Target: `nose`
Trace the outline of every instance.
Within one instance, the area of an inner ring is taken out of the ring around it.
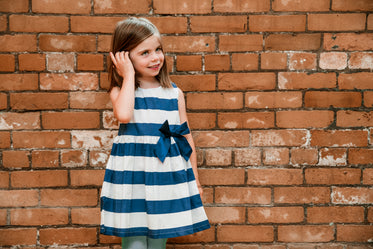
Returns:
[[[151,60],[154,61],[158,61],[159,59],[159,57],[157,53],[153,53],[152,56]]]

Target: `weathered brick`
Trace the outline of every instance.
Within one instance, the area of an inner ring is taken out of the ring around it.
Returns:
[[[0,130],[12,130],[31,129],[40,129],[40,113],[36,112],[37,113],[15,113],[9,112],[7,113],[0,113],[0,119],[1,121],[0,126]]]
[[[367,107],[373,107],[373,92],[364,92],[364,106]]]
[[[10,105],[12,109],[17,110],[41,110],[60,109],[64,109],[68,107],[68,97],[67,93],[48,93],[41,92],[37,93],[10,93]]]
[[[334,112],[330,111],[319,111],[315,110],[313,111],[282,111],[276,112],[276,126],[283,128],[312,128],[310,127],[319,128],[328,127],[334,120]]]
[[[254,128],[274,128],[274,112],[248,112],[242,113],[232,112],[226,113],[218,113],[218,127],[225,129],[231,129]]]
[[[90,166],[96,167],[100,167],[105,166],[110,154],[110,151],[97,151],[99,150],[92,151],[91,149],[89,156],[89,162]]]
[[[71,227],[67,228],[44,228],[39,230],[40,236],[40,245],[52,245],[57,243],[61,245],[76,244],[96,244],[96,228],[74,228]]]
[[[247,28],[247,16],[192,16],[190,19],[190,26],[192,32],[207,33],[214,32],[245,32]]]
[[[244,148],[240,149],[236,149],[234,150],[235,166],[261,165],[261,153],[260,149],[256,148]]]
[[[33,226],[60,225],[64,225],[68,224],[68,208],[37,208],[35,209],[12,209],[10,215],[11,225],[26,226]]]
[[[307,91],[304,98],[305,107],[309,107],[328,108],[332,106],[336,108],[347,107],[345,108],[352,107],[361,107],[362,98],[361,93],[357,92],[338,92],[316,91]]]
[[[258,60],[259,56],[256,54],[239,53],[235,53],[231,55],[233,56],[232,57],[231,61],[232,65],[232,70],[237,71],[253,71],[258,69]]]
[[[71,53],[49,53],[47,56],[47,69],[48,71],[67,72],[73,72],[75,69],[75,55]]]
[[[70,108],[75,109],[112,109],[112,103],[111,103],[109,94],[105,92],[71,92],[70,95]]]
[[[329,203],[330,199],[330,191],[329,187],[275,187],[274,190],[274,199],[275,203],[286,203],[290,204],[303,203],[315,204],[316,203]]]
[[[258,223],[295,223],[302,222],[304,218],[304,211],[302,207],[255,207],[251,208],[248,208],[248,222],[253,224]]]
[[[274,231],[272,226],[257,226],[239,225],[233,226],[235,225],[228,225],[224,226],[219,226],[217,232],[217,237],[218,241],[223,242],[272,242],[274,238]]]
[[[312,130],[311,133],[311,146],[330,147],[363,147],[367,146],[368,141],[368,136],[367,131],[359,130],[336,130],[330,131],[316,130]]]
[[[347,59],[348,57],[346,53],[336,52],[328,52],[326,53],[321,53],[320,56],[320,60],[319,64],[320,68],[325,69],[329,69],[342,70],[346,68],[347,66]]]
[[[283,70],[287,68],[287,54],[285,53],[276,53],[270,52],[272,53],[262,53],[261,56],[261,69]]]
[[[47,74],[42,73],[40,76],[40,88],[43,90],[68,90],[72,91],[79,90],[96,90],[98,87],[98,76],[93,73],[71,73],[57,74],[45,73]]]
[[[33,90],[37,90],[38,86],[38,78],[36,74],[32,74],[26,73],[28,74],[0,74],[0,82],[1,82],[0,86],[0,90],[3,91],[16,91]]]
[[[334,240],[334,227],[327,225],[307,225],[299,226],[293,225],[287,226],[283,225],[278,227],[278,240],[281,242],[328,242]]]
[[[0,190],[0,207],[28,207],[37,206],[38,204],[38,199],[39,197],[38,190]]]
[[[22,171],[12,172],[11,177],[11,184],[13,188],[27,188],[50,187],[60,187],[68,185],[68,172],[65,170],[47,170],[43,171]]]
[[[305,31],[306,27],[306,15],[253,15],[249,17],[249,30],[252,32],[296,32]]]
[[[244,184],[245,182],[245,173],[244,175],[245,170],[243,169],[216,169],[213,168],[209,169],[199,169],[199,179],[202,185],[206,186],[215,185],[231,185]]]
[[[276,84],[275,74],[270,72],[266,72],[262,73],[219,73],[218,78],[218,88],[221,90],[267,90],[274,89]]]
[[[337,126],[344,127],[366,127],[373,126],[373,111],[371,112],[363,112],[353,111],[347,110],[349,111],[338,111],[337,114]]]
[[[272,7],[274,11],[291,11],[308,12],[325,11],[329,11],[330,4],[330,0],[318,0],[310,2],[311,1],[303,0],[293,0],[285,1],[275,0]]]
[[[113,138],[117,135],[117,131],[103,131],[94,130],[90,131],[73,131],[71,132],[72,140],[72,148],[77,149],[90,149],[94,148],[107,149],[111,149]]]
[[[301,92],[247,92],[245,95],[245,106],[249,108],[263,108],[267,109],[278,108],[296,108],[302,106],[302,96]]]
[[[215,187],[215,203],[232,204],[271,204],[271,188],[264,188],[242,187]]]
[[[174,52],[178,53],[183,52],[213,52],[215,49],[215,38],[212,36],[164,36],[162,39],[163,43],[163,47],[166,52]]]
[[[153,3],[154,12],[157,14],[206,14],[211,12],[211,2],[207,0],[181,0],[176,2],[172,0],[154,0]]]
[[[219,38],[219,50],[222,51],[238,52],[243,51],[259,51],[263,50],[263,36],[261,35],[255,34],[252,34],[248,35],[220,35]]]
[[[350,90],[357,89],[373,89],[373,73],[365,72],[361,72],[357,73],[354,73],[350,74],[344,73],[340,74],[338,78],[338,84],[340,89],[346,89]]]
[[[366,168],[365,170],[364,168],[363,175],[363,184],[370,185],[372,185],[373,183],[373,169],[371,168]],[[370,221],[373,220],[373,209],[371,208],[372,210],[369,210],[369,212],[368,217]]]
[[[58,13],[79,14],[89,14],[91,10],[91,4],[89,0],[68,0],[64,1],[52,0],[33,0],[32,3],[32,11],[38,13]]]
[[[58,167],[59,165],[59,151],[49,150],[33,150],[32,153],[32,167],[35,168],[52,167],[50,168]]]
[[[228,149],[207,149],[209,150],[205,150],[206,165],[213,166],[227,166],[231,165],[232,161],[232,151]]]
[[[368,50],[372,50],[373,48],[373,34],[369,33],[337,33],[329,34],[331,33],[327,33],[325,34],[324,35],[324,49],[327,50],[360,51]]]
[[[278,76],[278,85],[280,89],[296,89],[319,88],[332,88],[336,87],[336,73],[315,73],[309,74],[301,72],[280,72]]]
[[[372,69],[373,67],[373,62],[372,64],[373,58],[373,53],[369,53],[355,52],[357,53],[352,53],[350,54],[349,67],[351,69]]]
[[[318,50],[321,45],[321,34],[298,34],[294,35],[286,34],[271,34],[265,38],[265,49],[268,50],[293,50],[291,51],[298,50]]]
[[[289,162],[289,149],[287,148],[267,148],[263,149],[263,164],[266,165],[287,165]]]
[[[60,131],[18,131],[13,133],[13,144],[14,148],[65,148],[70,147],[70,132]]]
[[[91,52],[96,50],[96,40],[95,36],[91,35],[80,36],[78,35],[54,35],[42,34],[39,38],[39,46],[40,50],[44,51],[59,52]]]
[[[364,207],[336,206],[331,206],[329,207],[311,207],[307,208],[307,221],[310,223],[360,223],[364,221]]]
[[[289,69],[292,70],[315,70],[316,68],[316,63],[317,55],[314,53],[304,53],[300,52],[298,53],[290,53],[289,60]]]
[[[16,34],[12,35],[4,35],[0,36],[0,52],[37,52],[37,40],[36,35],[26,34]]]
[[[243,107],[242,93],[234,92],[232,93],[214,92],[212,93],[189,93],[185,96],[187,96],[187,108],[195,110],[210,109],[239,109]]]
[[[302,170],[296,169],[255,169],[251,168],[247,170],[247,177],[248,175],[247,184],[250,185],[258,185],[262,186],[271,185],[299,185],[303,183],[303,179]]]
[[[357,187],[356,188],[350,187],[334,187],[332,191],[332,203],[335,204],[349,204],[347,205],[358,204],[360,205],[365,204],[371,204],[373,201],[373,188],[369,188]]]
[[[365,25],[366,15],[362,13],[353,13],[349,14],[308,14],[308,29],[311,31],[356,31],[365,29]]]
[[[256,131],[252,131],[251,142],[253,146],[300,146],[304,145],[307,141],[307,132],[302,130],[258,130]]]
[[[217,12],[231,12],[235,13],[240,12],[245,13],[250,12],[248,13],[259,12],[264,12],[269,11],[270,7],[270,1],[268,0],[238,0],[233,1],[221,0],[215,0],[214,3],[214,11]]]
[[[87,153],[86,151],[78,150],[63,150],[61,153],[61,165],[67,167],[79,167],[86,166],[87,162]]]
[[[361,170],[359,169],[337,168],[339,169],[319,168],[310,168],[305,170],[305,179],[307,184],[324,185],[339,185],[344,184],[348,185],[359,184],[361,176]]]
[[[205,210],[210,222],[214,224],[235,223],[244,223],[245,221],[245,208],[243,207],[206,207]]]
[[[313,165],[317,163],[318,161],[318,154],[317,150],[312,148],[308,149],[304,148],[295,148],[291,149],[291,163],[295,165]]]
[[[68,32],[69,28],[69,21],[68,17],[62,16],[39,16],[17,15],[11,15],[9,18],[9,27],[10,31],[21,32],[32,32],[37,33],[41,32],[62,33]]]
[[[337,225],[337,241],[359,242],[365,242],[369,241],[372,237],[373,231],[373,226],[369,225]]]
[[[319,160],[318,165],[325,166],[343,166],[347,164],[347,150],[343,148],[321,148],[319,154]]]
[[[194,141],[197,147],[244,147],[249,146],[250,142],[249,140],[250,136],[250,131],[194,131],[193,134]]]

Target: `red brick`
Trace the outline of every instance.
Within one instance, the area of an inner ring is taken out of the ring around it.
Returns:
[[[371,11],[373,8],[373,3],[369,0],[361,0],[357,1],[351,0],[333,0],[332,3],[332,10],[337,11]]]
[[[319,88],[332,88],[336,87],[336,73],[315,73],[309,74],[301,72],[280,72],[278,76],[278,84],[280,89],[296,89]]]
[[[236,52],[245,51],[243,52],[250,51],[259,51],[263,50],[263,36],[261,35],[255,34],[251,34],[249,35],[220,35],[219,38],[219,50],[222,51],[227,51]]]
[[[234,152],[235,166],[241,166],[256,165],[260,165],[261,163],[261,152],[259,149],[255,148],[244,148],[242,149],[235,149]]]
[[[60,16],[38,16],[16,15],[11,15],[9,18],[9,27],[10,31],[21,32],[32,32],[37,33],[42,32],[61,33],[68,32],[69,28],[69,22],[68,17]]]
[[[250,131],[194,131],[193,134],[194,141],[197,147],[246,147],[250,145],[249,139],[250,135]]]
[[[41,199],[41,206],[56,206],[62,207],[85,206],[97,206],[97,189],[42,189],[40,193]]]
[[[71,186],[101,186],[103,182],[104,178],[104,170],[71,170],[70,173],[71,182]]]
[[[33,168],[50,167],[54,168],[59,166],[59,151],[51,151],[53,150],[47,151],[43,151],[33,150],[32,153],[32,166]]]
[[[373,120],[372,115],[373,117],[373,111],[371,112],[365,112],[351,111],[347,110],[349,111],[338,111],[337,114],[337,126],[344,127],[358,127],[362,126],[366,127],[373,126]]]
[[[164,36],[162,39],[163,43],[163,47],[166,52],[184,52],[182,53],[189,52],[213,52],[215,49],[215,37],[211,36]]]
[[[248,176],[247,183],[249,185],[258,185],[262,186],[271,185],[299,185],[303,183],[303,179],[302,170],[296,169],[257,169],[251,168],[246,171]]]
[[[276,1],[278,0],[274,1],[272,7],[274,11],[293,11],[306,12],[325,11],[329,11],[330,5],[330,1],[328,0],[321,0],[311,1],[311,2],[307,0],[298,0],[280,1]]]
[[[271,204],[271,188],[263,188],[241,187],[215,187],[215,203],[232,204]]]
[[[221,224],[228,223],[241,223],[241,224],[245,222],[245,207],[206,207],[205,209],[210,223],[217,224],[217,223]]]
[[[10,137],[10,132],[4,132],[0,131],[0,148],[2,149],[9,148],[11,144]]]
[[[313,111],[282,111],[276,112],[276,126],[283,128],[308,128],[312,127],[319,128],[327,127],[333,123],[334,119],[334,111],[319,111],[315,110]]]
[[[368,188],[358,187],[354,188],[350,187],[335,187],[334,189],[333,187],[332,198],[332,203],[337,204],[346,204],[350,205],[355,204],[359,204],[359,205],[372,203],[373,201],[373,188]]]
[[[364,106],[369,107],[373,107],[373,92],[364,92]]]
[[[61,152],[61,165],[67,167],[79,167],[86,166],[87,162],[87,153],[86,151],[76,150],[65,150]]]
[[[365,243],[371,240],[373,232],[373,226],[369,225],[337,225],[337,235],[336,237],[337,241],[358,242],[365,242]]]
[[[11,210],[10,217],[11,225],[26,226],[36,226],[55,225],[59,225],[68,224],[68,209],[62,208],[39,208],[35,209],[15,209]]]
[[[318,165],[327,166],[342,166],[347,165],[347,150],[343,148],[324,148],[320,149],[319,157],[319,161]]]
[[[369,30],[373,30],[373,16],[371,13],[369,16],[368,14],[367,25],[367,29]]]
[[[247,0],[235,1],[219,0],[215,0],[214,3],[214,11],[217,12],[231,12],[235,13],[240,12],[244,13],[249,12],[249,13],[258,12],[265,12],[270,10],[270,1],[268,0]]]
[[[101,54],[79,54],[77,57],[77,69],[83,71],[101,71],[104,69],[103,66],[103,55]]]
[[[308,14],[308,30],[313,31],[356,31],[365,29],[366,14],[354,13],[352,14]]]
[[[262,108],[269,109],[276,108],[294,108],[302,106],[302,96],[301,92],[247,92],[245,95],[245,106],[249,108]]]
[[[297,35],[289,34],[270,34],[265,40],[265,49],[268,50],[293,50],[291,51],[298,50],[318,50],[321,45],[321,34],[295,34]]]
[[[0,36],[0,52],[37,52],[37,42],[36,35],[20,34],[17,34],[13,35],[4,35]]]
[[[215,229],[216,228],[212,227],[211,228],[197,233],[185,236],[183,236],[175,238],[171,238],[167,241],[170,243],[202,243],[211,242],[215,241]]]
[[[297,130],[259,130],[257,131],[252,131],[251,142],[251,146],[301,146],[305,144],[307,140],[307,131]]]
[[[11,13],[18,12],[28,12],[29,8],[29,1],[27,0],[20,0],[12,2],[6,1],[2,0],[4,1],[0,1],[0,8],[2,12],[13,12]]]
[[[287,204],[306,203],[312,204],[319,203],[329,203],[330,197],[330,189],[327,187],[278,187],[274,189],[274,199],[275,203],[289,203]]]
[[[3,226],[7,225],[8,221],[7,223],[7,211],[6,209],[2,209],[1,211],[0,209],[0,225]]]
[[[218,78],[218,88],[221,90],[267,90],[274,89],[276,85],[276,78],[274,73],[268,72],[264,72],[262,73],[219,73]]]
[[[334,227],[326,225],[320,225],[316,226],[306,225],[298,226],[300,225],[292,225],[288,226],[278,226],[278,241],[283,242],[328,242],[334,240]]]
[[[274,112],[247,112],[243,113],[231,112],[227,113],[218,113],[218,124],[220,128],[225,129],[231,129],[254,128],[274,128]]]
[[[369,33],[359,33],[361,34],[353,33],[335,33],[331,34],[324,34],[324,49],[327,50],[360,51],[368,50],[372,50],[373,48],[373,44],[372,40],[373,38],[373,34]]]
[[[0,71],[3,72],[13,72],[15,69],[15,56],[11,54],[0,54]]]
[[[168,16],[163,16],[159,17],[147,17],[148,21],[149,20],[157,27],[161,34],[167,34],[182,33],[186,33],[188,29],[188,22],[187,17],[182,17],[176,16],[178,17]]]
[[[59,187],[68,185],[68,174],[66,170],[46,170],[44,171],[19,171],[11,173],[11,184],[13,188],[27,188],[48,187]]]
[[[199,179],[202,185],[206,186],[215,185],[231,185],[244,184],[245,182],[245,170],[243,169],[199,169]]]
[[[68,97],[67,93],[44,93],[41,92],[37,93],[10,93],[10,105],[12,109],[17,110],[41,110],[60,109],[64,109],[68,107]]]
[[[70,147],[70,132],[58,131],[20,131],[16,132],[13,132],[13,144],[14,148],[63,148]]]
[[[0,172],[0,188],[8,188],[9,186],[9,173],[7,172]],[[1,221],[0,223],[1,225]]]
[[[258,60],[259,56],[256,54],[247,54],[239,53],[236,53],[232,54],[232,62],[231,60],[232,66],[232,70],[239,71],[251,71],[258,70]]]
[[[215,127],[216,125],[216,114],[212,113],[188,113],[188,117],[189,125],[192,130],[197,129],[211,129]]]
[[[111,149],[114,137],[116,136],[118,132],[116,131],[94,130],[89,130],[85,131],[73,131],[71,132],[72,142],[72,148],[77,149],[98,149],[103,150],[107,149],[107,150]]]
[[[4,246],[25,245],[30,245],[34,244],[34,246],[37,242],[37,229],[35,228],[6,228],[4,229],[0,229],[0,246]]]
[[[366,147],[368,142],[368,135],[366,131],[360,130],[333,130],[329,131],[315,130],[311,132],[311,146],[330,147],[342,147],[346,146],[351,147]]]
[[[232,151],[229,149],[207,149],[209,150],[205,150],[206,165],[211,166],[227,166],[231,165],[232,161]]]
[[[46,66],[46,56],[43,54],[20,54],[18,58],[19,58],[19,70],[22,71],[41,71],[45,70]]]
[[[373,62],[373,53],[367,53],[355,52],[357,53],[352,53],[350,54],[349,67],[351,69],[372,69],[373,67],[372,60]]]
[[[19,151],[13,150],[11,151],[3,151],[3,156],[2,160],[3,162],[3,166],[7,168],[27,168],[30,166],[29,161],[29,152],[27,151]]]
[[[179,55],[181,56],[177,56],[176,67],[178,71],[201,71],[202,69],[202,56],[200,55]]]
[[[211,13],[211,2],[207,0],[181,0],[176,2],[172,0],[154,0],[153,3],[154,13],[159,14],[204,14]]]
[[[285,165],[289,164],[289,149],[287,148],[265,148],[263,151],[263,164],[266,165]]]
[[[105,111],[104,110],[102,119],[103,123],[103,127],[106,129],[117,129],[119,128],[119,124],[118,120],[114,117],[114,113],[111,111]]]
[[[38,76],[35,74],[0,74],[0,83],[1,81],[0,90],[3,91],[8,91],[37,90],[38,88]]]
[[[359,169],[340,168],[336,169],[324,168],[310,168],[305,170],[305,179],[307,184],[324,185],[338,185],[342,184],[351,185],[360,183],[361,174],[361,170]]]
[[[196,32],[205,33],[216,32],[245,32],[247,29],[247,16],[192,16],[190,19],[191,32]]]
[[[107,90],[109,89],[110,83],[108,77],[108,73],[102,72],[100,74],[100,88]]]
[[[348,159],[349,164],[362,165],[368,165],[372,163],[373,161],[373,149],[363,149],[365,148],[353,149],[354,148],[350,149],[349,148]]]
[[[47,74],[42,73],[40,76],[40,88],[43,90],[68,90],[72,91],[81,90],[96,90],[98,87],[98,76],[93,73],[73,73],[55,74],[45,73]]]
[[[261,56],[261,69],[270,69],[277,70],[286,69],[287,67],[287,54],[283,53],[274,53],[270,52],[272,53],[262,53]]]
[[[329,69],[329,70],[333,69],[338,70],[342,70],[346,68],[347,66],[347,61],[348,57],[347,53],[337,52],[329,52],[325,53],[321,53],[320,56],[319,65],[321,69]]]
[[[3,109],[7,109],[8,107],[8,99],[7,94],[3,93],[0,93],[0,110]]]
[[[296,32],[305,31],[306,25],[306,15],[253,15],[249,17],[249,30],[252,32]]]
[[[331,106],[336,107],[361,107],[362,98],[361,93],[357,92],[336,92],[316,91],[306,91],[304,99],[305,107],[309,107],[328,108]]]
[[[225,226],[218,226],[217,233],[217,240],[220,242],[272,242],[274,239],[274,231],[272,226],[258,226],[236,225],[237,226],[231,225],[227,225]]]
[[[365,168],[367,169],[364,169],[363,174],[363,184],[370,185],[372,185],[373,183],[373,169],[369,168]],[[372,214],[373,215],[373,211],[371,212]],[[373,216],[371,217],[373,218]]]
[[[125,18],[120,17],[116,17],[96,16],[71,16],[71,31],[73,32],[86,33],[112,33],[114,30],[116,23],[123,20]],[[123,14],[123,12],[126,9],[121,9]],[[95,4],[97,5],[101,4],[96,2]]]
[[[38,205],[38,203],[39,195],[37,190],[0,190],[0,207],[30,207]]]
[[[205,71],[228,71],[230,68],[230,60],[229,55],[206,55],[205,58]]]
[[[75,109],[110,109],[112,108],[112,104],[110,100],[109,94],[105,92],[71,92],[70,95],[70,108]]]
[[[261,223],[298,223],[304,221],[304,212],[303,207],[256,207],[250,208],[249,206],[248,211],[248,221],[250,224]]]
[[[171,80],[176,83],[179,88],[183,91],[211,91],[215,90],[216,86],[215,85],[215,75],[171,75]]]
[[[99,225],[100,223],[100,209],[98,208],[75,208],[71,209],[71,220],[72,224],[76,224],[93,225]]]
[[[209,109],[239,109],[243,107],[242,93],[227,93],[216,92],[212,93],[187,93],[187,108],[196,110]]]
[[[90,166],[99,167],[106,166],[106,163],[109,157],[110,153],[110,151],[93,151],[91,150],[89,154],[89,164]]]
[[[312,148],[308,149],[304,148],[295,148],[291,149],[291,163],[294,165],[313,165],[317,163],[318,161],[318,152],[317,150]]]
[[[54,53],[52,54],[48,54],[47,59],[47,69],[48,71],[67,72],[73,72],[75,69],[75,55],[70,53],[68,54]]]
[[[340,89],[346,89],[350,90],[357,89],[373,89],[373,73],[365,72],[358,72],[360,73],[346,74],[340,74],[338,78],[338,84]]]
[[[89,0],[67,0],[62,2],[57,0],[45,1],[47,0],[33,0],[32,3],[32,11],[38,13],[58,13],[79,14],[89,14],[91,11],[91,4]]]
[[[57,244],[61,245],[78,244],[96,244],[96,235],[97,233],[96,228],[47,228],[43,229],[40,229],[39,234],[40,232],[40,245],[52,245]]]
[[[0,18],[0,31],[6,31],[8,28],[8,19],[6,15],[1,15]]]
[[[315,70],[317,63],[316,65],[317,55],[314,53],[292,53],[290,54],[289,63],[289,69],[292,70]]]
[[[84,36],[72,35],[50,35],[44,34],[46,35],[40,35],[39,40],[39,46],[40,50],[44,51],[59,52],[90,52],[96,50],[96,40],[95,36],[91,35]]]
[[[96,129],[100,127],[100,117],[99,112],[46,112],[42,114],[42,120],[43,128],[46,129]]]
[[[40,129],[40,113],[13,113],[9,112],[7,113],[0,113],[0,120],[1,118],[0,129],[3,130],[10,130],[31,129]]]
[[[329,207],[311,207],[307,208],[307,222],[312,223],[360,223],[364,221],[364,207],[336,206],[331,206]]]

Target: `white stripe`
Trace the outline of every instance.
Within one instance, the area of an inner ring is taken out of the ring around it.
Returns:
[[[146,109],[147,110],[140,109],[138,110],[134,110],[134,112],[133,119],[129,122],[134,123],[146,123],[163,124],[167,119],[169,123],[171,125],[179,125],[180,123],[179,112],[178,110],[174,111],[154,110]]]
[[[101,214],[101,223],[108,227],[113,227],[121,229],[133,228],[140,227],[147,227],[152,230],[168,229],[181,227],[188,226],[207,220],[203,207],[200,207],[195,209],[176,213],[168,214],[160,214],[154,215],[143,213],[116,213],[108,212],[103,210]]]
[[[159,87],[161,88],[153,89],[144,89],[138,88],[135,92],[135,96],[138,97],[155,97],[165,99],[173,99],[178,98],[178,88],[165,88]]]
[[[122,199],[145,199],[148,201],[163,201],[179,199],[188,197],[193,196],[200,193],[199,192],[195,181],[191,181],[183,183],[171,185],[153,185],[147,186],[143,184],[113,184],[108,182],[104,182],[102,188],[101,197],[108,197],[108,198],[121,200]]]

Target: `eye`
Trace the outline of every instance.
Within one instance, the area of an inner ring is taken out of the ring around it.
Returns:
[[[155,50],[158,52],[163,51],[162,48],[163,47],[159,47]]]
[[[144,56],[149,54],[149,52],[148,51],[144,51],[144,53],[143,51],[141,55],[143,55]]]

